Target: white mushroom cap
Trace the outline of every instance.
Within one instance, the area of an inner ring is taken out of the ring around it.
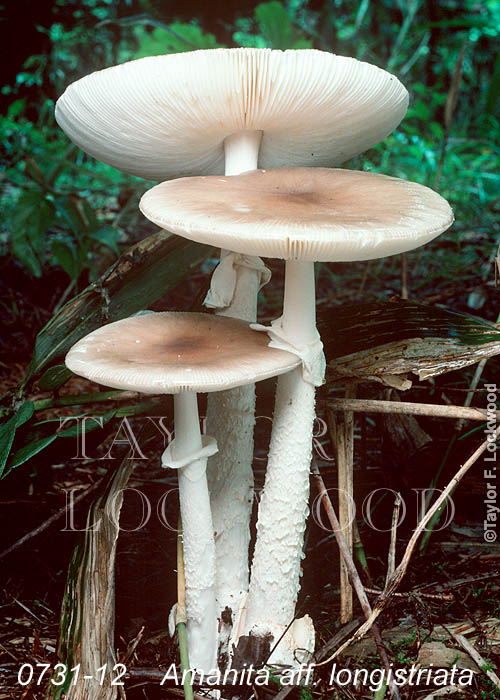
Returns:
[[[240,48],[208,50],[144,58],[93,73],[71,84],[56,104],[56,119],[60,126],[77,145],[93,156],[123,171],[146,178],[160,180],[183,175],[220,174],[224,173],[224,138],[244,130],[264,130],[258,164],[265,168],[292,165],[337,165],[373,146],[388,135],[400,122],[407,110],[409,94],[396,77],[371,64],[317,50],[279,50]]]
[[[453,212],[444,198],[425,186],[380,174],[338,169],[308,168],[289,168],[272,170],[258,170],[234,176],[183,178],[162,183],[149,190],[141,199],[140,207],[145,216],[158,225],[192,240],[246,254],[296,260],[321,261],[351,261],[372,259],[409,251],[428,242],[448,228],[453,223]]]
[[[268,336],[251,329],[246,322],[235,319],[198,313],[165,312],[124,319],[104,326],[92,332],[73,346],[66,357],[66,365],[71,371],[90,380],[113,388],[150,393],[164,393],[173,394],[185,391],[211,392],[248,384],[284,373],[301,363],[297,356],[285,351],[270,348]]]

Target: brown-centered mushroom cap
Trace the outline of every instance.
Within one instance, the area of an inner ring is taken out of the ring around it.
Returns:
[[[258,170],[234,176],[183,178],[162,183],[149,190],[142,198],[140,207],[145,216],[158,225],[193,240],[241,253],[278,258],[315,261],[352,261],[383,257],[407,251],[423,245],[447,229],[453,221],[452,210],[444,198],[425,186],[380,174],[338,169],[310,168],[286,168],[270,170]]]
[[[164,312],[128,318],[104,326],[92,332],[73,346],[66,357],[66,365],[71,371],[90,380],[113,388],[138,391],[144,393],[178,393],[184,391],[208,392],[221,390],[251,383],[284,373],[297,366],[301,362],[294,354],[268,347],[269,339],[266,334],[252,330],[246,322],[235,319],[196,313]]]
[[[158,180],[187,175],[224,173],[224,139],[243,130],[264,130],[258,161],[262,167],[278,167],[290,165],[337,165],[373,146],[393,131],[405,114],[408,106],[408,93],[396,77],[372,64],[318,50],[279,50],[240,48],[207,50],[143,58],[90,74],[70,85],[56,103],[56,120],[74,143],[93,156],[123,171],[146,178]]]

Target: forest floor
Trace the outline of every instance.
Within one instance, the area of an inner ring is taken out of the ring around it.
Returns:
[[[0,699],[44,698],[49,672],[37,683],[44,665],[57,663],[58,624],[69,559],[83,529],[87,509],[98,489],[96,485],[126,452],[116,420],[89,434],[84,456],[75,441],[58,442],[5,478],[0,496],[0,553],[27,534],[33,535],[2,558],[0,598]],[[500,697],[500,690],[486,674],[500,667],[500,543],[483,541],[486,486],[479,460],[453,493],[454,514],[446,528],[433,533],[425,551],[415,551],[402,584],[378,620],[390,664],[396,669],[411,669],[412,665],[472,672],[470,683],[461,687],[456,677],[447,693],[466,700]],[[162,446],[157,438],[140,444],[145,459],[138,459],[128,486],[141,491],[152,506],[152,517],[137,530],[144,504],[132,489],[126,494],[118,544],[116,578],[116,644],[118,661],[127,665],[126,692],[130,700],[180,695],[172,682],[160,686],[159,678],[177,658],[177,643],[168,636],[166,620],[176,597],[176,538],[177,504],[175,496],[165,498],[165,523],[155,516],[157,504],[176,484],[158,467]],[[442,488],[484,439],[484,424],[418,416],[416,431],[425,438],[412,444],[413,422],[405,445],[394,441],[395,427],[388,416],[359,413],[355,418],[354,481],[359,533],[368,566],[361,576],[372,603],[385,583],[394,492],[401,492],[406,514],[397,532],[396,561],[400,559],[418,519],[418,493],[429,487],[440,465],[445,464],[437,486]],[[473,257],[450,236],[433,245],[432,252],[418,251],[408,256],[409,298],[496,321],[500,305],[494,281],[493,257],[480,253],[484,235],[471,232],[468,238]],[[66,288],[63,276],[56,272],[45,285],[35,284],[13,263],[5,264],[1,273],[2,319],[0,394],[21,379],[29,363],[34,338]],[[339,553],[326,517],[313,509],[307,531],[298,614],[310,613],[317,631],[317,650],[324,649],[333,637],[344,639],[339,618]],[[318,310],[328,310],[346,302],[398,297],[402,288],[399,259],[368,264],[321,266],[318,277]],[[402,398],[409,401],[463,405],[475,368],[470,367],[426,381],[415,380]],[[336,508],[337,475],[327,411],[329,397],[343,395],[337,386],[324,385],[319,391],[314,457]],[[365,686],[344,685],[328,663],[316,669],[314,687],[292,689],[289,698],[382,698],[381,691]],[[263,485],[273,392],[272,384],[264,383],[258,390],[255,466],[256,494]],[[371,634],[336,658],[337,668],[375,670],[384,668]],[[154,305],[154,310],[187,310],[207,278],[200,272]],[[274,264],[274,285],[262,291],[262,321],[278,315],[281,296],[282,267]],[[398,690],[406,700],[445,697],[440,687],[425,679]],[[486,384],[499,375],[500,359],[489,359],[471,405],[485,406]],[[387,388],[367,381],[358,387],[358,397],[386,399]],[[240,698],[275,696],[279,689],[271,683],[268,688],[246,687],[237,693]],[[364,515],[363,503],[375,489],[381,489],[372,521]],[[68,520],[68,493],[81,493],[93,489],[75,507],[75,521]],[[96,388],[76,377],[63,387],[63,395]],[[139,435],[146,416],[129,418],[135,435]],[[457,640],[464,637],[482,657],[482,664]],[[40,417],[69,417],[72,412],[54,408]],[[361,609],[355,601],[354,616],[361,623]],[[163,415],[172,417],[170,404],[166,400]],[[33,680],[29,682],[30,667],[34,668]]]

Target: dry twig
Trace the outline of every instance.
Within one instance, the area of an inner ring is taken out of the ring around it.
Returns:
[[[444,696],[455,694],[455,693],[464,691],[464,689],[459,686],[446,686],[446,687],[436,690],[425,696],[422,700],[432,700],[441,698]]]
[[[425,416],[484,421],[486,418],[486,409],[465,407],[461,406],[426,404],[422,403],[360,399],[336,398],[338,399],[330,399],[328,403],[329,408],[334,411],[345,411],[379,413],[401,413],[413,415],[421,415]],[[497,418],[500,418],[500,410],[493,413]]]
[[[353,550],[353,523],[354,517],[353,498],[354,494],[353,481],[354,433],[354,421],[352,411],[344,411],[341,417],[337,419],[333,413],[329,413],[329,421],[333,444],[336,451],[337,470],[338,474],[339,523],[351,557]],[[345,558],[340,554],[340,623],[345,624],[353,619],[353,592],[345,562]],[[346,386],[345,395],[346,399],[356,398],[356,385]]]
[[[99,487],[102,482],[102,478],[93,484],[62,508],[57,511],[40,525],[22,537],[0,553],[0,560],[31,539],[47,529],[70,509],[76,505]]]
[[[354,635],[340,646],[328,659],[314,664],[319,666],[330,662],[352,643],[363,637],[371,628],[375,621],[391,599],[401,582],[406,572],[415,547],[430,520],[443,504],[467,472],[487,448],[489,441],[487,440],[482,443],[462,466],[439,496],[431,507],[420,521],[408,543],[401,562],[387,584],[383,592],[376,601],[370,617],[363,623]],[[500,426],[495,432],[496,440],[500,434]]]
[[[369,619],[372,614],[372,610],[362,583],[354,563],[351,552],[345,539],[334,509],[316,463],[313,460],[312,469],[313,475],[320,495],[339,547],[349,577],[358,597],[361,606],[366,619]],[[390,663],[380,630],[375,623],[372,630],[379,654],[386,670],[388,672],[390,668]],[[391,693],[396,700],[400,700],[400,695],[395,684],[390,682]],[[315,665],[322,665],[318,663]]]
[[[399,520],[399,516],[402,499],[400,493],[397,493],[395,500],[392,519],[391,532],[391,538],[388,557],[388,566],[386,576],[386,586],[394,573],[395,567],[397,536],[397,528]]]
[[[461,634],[454,633],[451,631],[450,633],[453,637],[470,656],[478,666],[486,675],[493,684],[500,690],[500,679],[496,673],[488,667],[488,663],[468,640]]]

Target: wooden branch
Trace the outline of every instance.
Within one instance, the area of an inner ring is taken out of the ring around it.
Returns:
[[[347,548],[351,556],[353,551],[353,531],[352,527],[353,513],[352,501],[353,495],[353,414],[349,411],[337,416],[333,413],[329,413],[329,422],[332,441],[335,450],[338,480],[339,525],[346,543]],[[345,624],[353,619],[353,592],[343,554],[340,551],[340,623]],[[356,390],[351,388],[351,392]]]
[[[317,466],[313,459],[312,471],[317,487],[338,544],[344,563],[352,584],[355,590],[366,619],[369,619],[372,614],[372,610],[362,583],[354,563],[352,556],[352,551],[350,551],[324,483]],[[390,668],[390,664],[386,649],[383,642],[380,630],[375,623],[372,630],[378,651],[387,672]],[[392,695],[396,700],[400,700],[400,694],[394,682],[389,683]],[[323,665],[319,663],[314,665]]]
[[[386,576],[386,585],[387,585],[395,571],[396,546],[397,542],[397,529],[401,504],[402,501],[400,493],[397,493],[394,505],[391,528],[391,538],[388,557],[388,566]]]
[[[487,413],[486,409],[465,407],[461,406],[428,404],[398,401],[387,401],[379,400],[338,398],[328,400],[328,407],[333,411],[345,411],[379,413],[403,413],[413,415],[422,415],[424,416],[485,421]],[[500,411],[490,412],[490,414],[500,419]]]
[[[364,588],[354,563],[342,529],[341,528],[326,488],[314,459],[311,468],[313,477],[328,518],[331,525],[348,573],[351,578],[351,582],[355,590],[364,613],[369,616],[371,613],[371,607]]]

